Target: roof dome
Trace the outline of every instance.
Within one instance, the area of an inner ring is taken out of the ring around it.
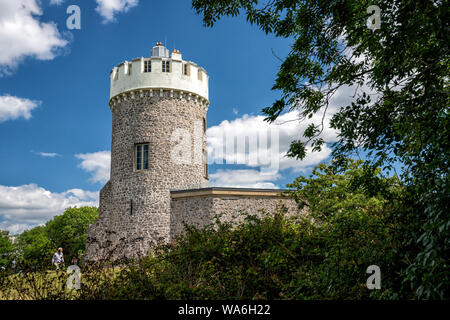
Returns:
[[[153,47],[151,53],[151,57],[169,58],[169,50],[165,47],[163,46],[161,42],[157,42],[156,44],[157,45]]]

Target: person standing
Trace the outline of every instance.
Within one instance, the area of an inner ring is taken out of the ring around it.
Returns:
[[[61,264],[64,268],[64,262],[63,249],[61,248],[60,247],[56,253],[54,253],[52,260],[52,264],[54,264],[56,268],[56,270],[59,270]]]

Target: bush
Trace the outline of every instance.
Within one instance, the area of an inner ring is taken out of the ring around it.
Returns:
[[[402,291],[400,271],[403,267],[402,250],[404,232],[397,220],[395,211],[401,200],[401,182],[394,177],[388,178],[381,176],[380,171],[366,166],[362,162],[349,160],[339,171],[333,166],[319,165],[309,178],[300,177],[292,184],[290,193],[298,202],[300,207],[308,206],[311,215],[300,218],[287,218],[281,213],[260,213],[260,217],[245,213],[245,223],[235,227],[218,219],[215,224],[202,229],[187,227],[186,233],[178,238],[175,244],[159,247],[153,255],[137,264],[124,268],[102,295],[111,299],[355,299],[412,297],[412,293]],[[376,264],[382,269],[382,289],[371,291],[366,288],[367,267]],[[85,290],[85,298],[89,298],[89,292]]]
[[[291,186],[289,194],[295,198],[301,207],[308,206],[309,215],[300,217],[286,217],[283,212],[251,214],[243,213],[245,222],[237,226],[221,221],[219,215],[215,223],[202,229],[186,225],[186,232],[178,237],[174,243],[158,247],[145,259],[138,261],[124,261],[115,266],[89,266],[84,268],[81,289],[77,294],[76,299],[388,299],[411,298],[415,295],[401,286],[404,276],[400,271],[405,269],[404,253],[405,233],[396,213],[402,202],[402,185],[396,177],[387,178],[382,176],[379,170],[366,166],[362,162],[349,160],[345,166],[338,170],[334,166],[319,165],[309,178],[299,177]],[[381,290],[367,290],[366,281],[369,276],[366,272],[369,265],[378,265],[381,270]]]
[[[121,269],[114,278],[103,279],[103,285],[84,286],[80,298],[85,299],[179,299],[347,299],[395,298],[395,283],[399,281],[395,266],[396,242],[393,238],[395,227],[379,215],[366,218],[361,215],[349,215],[341,219],[340,227],[323,223],[319,224],[305,218],[298,220],[287,218],[281,212],[274,215],[267,214],[262,217],[247,215],[245,223],[237,227],[217,221],[215,225],[203,229],[189,228],[185,235],[179,237],[176,244],[158,248],[154,255],[136,263],[130,263]],[[382,290],[369,291],[366,286],[366,267],[376,263],[382,270]]]

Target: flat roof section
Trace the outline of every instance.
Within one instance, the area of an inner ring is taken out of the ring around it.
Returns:
[[[172,199],[193,197],[200,196],[248,196],[271,197],[280,197],[283,192],[291,191],[288,189],[269,189],[247,188],[240,188],[218,187],[210,187],[206,188],[202,188],[181,190],[172,190],[170,191]]]

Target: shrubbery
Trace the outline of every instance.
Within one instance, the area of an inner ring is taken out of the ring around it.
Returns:
[[[411,249],[404,212],[404,187],[398,177],[383,177],[380,170],[367,166],[362,161],[348,161],[338,169],[333,165],[320,165],[314,169],[310,177],[299,177],[291,186],[291,191],[287,195],[295,198],[301,207],[307,206],[310,214],[300,217],[285,216],[283,209],[278,212],[242,213],[245,217],[245,223],[238,225],[221,222],[220,215],[215,223],[201,230],[187,225],[186,232],[178,237],[174,243],[157,247],[150,256],[140,261],[119,262],[115,265],[85,266],[82,271],[82,285],[75,295],[68,295],[64,282],[67,278],[66,274],[59,275],[60,296],[51,290],[55,288],[47,285],[47,298],[108,299],[405,299],[414,298],[416,293],[406,285],[404,271],[408,266],[407,254]],[[369,275],[366,271],[369,265],[378,265],[381,270],[381,290],[369,290],[365,284]],[[24,278],[6,277],[1,287],[12,290],[20,284],[24,286]],[[57,278],[42,272],[33,278],[55,282]],[[33,296],[33,290],[27,296]]]
[[[338,173],[333,166],[320,165],[309,178],[298,178],[293,185],[292,195],[298,199],[300,206],[307,205],[311,214],[301,218],[285,217],[282,210],[276,213],[260,213],[260,217],[246,213],[245,223],[237,226],[220,222],[219,216],[215,224],[203,229],[188,227],[186,233],[178,238],[176,244],[159,247],[152,256],[123,268],[112,278],[94,286],[86,285],[79,298],[126,299],[392,299],[413,297],[413,293],[402,287],[401,271],[404,267],[402,249],[404,232],[398,223],[395,212],[400,196],[401,184],[397,178],[383,178],[378,171],[367,168],[360,162],[349,161],[347,167]],[[374,264],[381,268],[382,278],[381,290],[368,290],[366,286],[366,268]]]
[[[348,228],[342,232],[338,227],[331,227],[326,224],[317,225],[306,219],[294,221],[279,213],[261,218],[248,216],[246,223],[235,228],[228,224],[218,224],[216,229],[211,227],[201,230],[190,228],[175,246],[161,248],[155,257],[150,257],[139,263],[123,269],[114,280],[94,295],[109,299],[337,299],[394,298],[395,285],[399,280],[393,260],[395,253],[394,227],[390,225],[380,227],[384,218],[379,216],[367,219],[356,215],[342,218],[340,223]],[[382,271],[382,290],[369,291],[366,286],[366,268],[373,264],[380,266]],[[368,234],[363,236],[360,228],[373,230]],[[87,290],[84,297],[89,298],[94,292]],[[345,239],[341,238],[343,232]]]

